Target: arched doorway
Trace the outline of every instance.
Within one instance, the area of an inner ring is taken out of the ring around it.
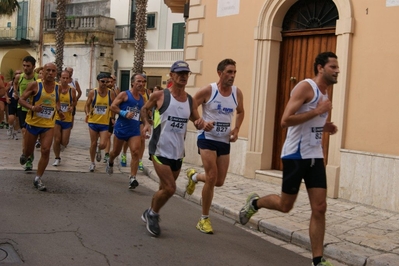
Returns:
[[[263,8],[260,12],[254,38],[255,51],[254,56],[253,92],[249,111],[251,118],[250,129],[245,164],[245,176],[253,178],[260,172],[270,171],[272,167],[276,113],[277,92],[278,84],[281,42],[283,41],[282,30],[283,21],[289,9],[299,1],[295,0],[266,0]],[[333,0],[339,15],[339,19],[336,23],[335,33],[336,39],[336,52],[340,66],[340,74],[338,83],[334,85],[332,119],[340,130],[329,142],[328,163],[326,167],[327,171],[327,180],[329,188],[328,195],[332,197],[337,197],[339,181],[340,163],[340,148],[342,147],[346,106],[347,96],[349,83],[348,70],[350,64],[352,35],[354,30],[354,19],[350,0]]]
[[[26,50],[22,49],[10,49],[3,57],[0,63],[0,70],[4,77],[5,76],[6,80],[9,80],[10,77],[8,77],[11,70],[14,71],[18,69],[22,69],[22,59],[25,57],[30,55]]]
[[[314,59],[320,52],[329,51],[336,52],[336,43],[335,28],[338,17],[338,11],[332,0],[315,0],[311,1],[299,0],[288,11],[283,20],[282,33],[282,40],[280,50],[280,58],[278,79],[275,123],[274,130],[272,169],[278,170],[282,170],[282,163],[280,157],[282,147],[286,137],[287,129],[281,128],[280,123],[284,109],[289,99],[290,93],[293,88],[297,83],[305,78],[311,78],[314,76],[313,65]],[[323,140],[323,146],[325,161],[326,163],[328,159],[328,153],[329,135],[324,133]],[[330,88],[329,93],[329,98],[332,99],[332,91]]]

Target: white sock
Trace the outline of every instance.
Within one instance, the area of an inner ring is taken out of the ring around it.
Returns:
[[[198,182],[197,177],[198,173],[196,173],[192,176],[192,180],[196,183]]]
[[[201,219],[205,219],[209,218],[209,215],[201,215]]]
[[[35,182],[36,181],[40,180],[40,176],[36,176],[35,178]]]
[[[158,215],[158,214],[153,211],[152,208],[150,208],[149,213],[151,216]]]

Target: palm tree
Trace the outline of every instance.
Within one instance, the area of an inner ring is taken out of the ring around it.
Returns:
[[[18,0],[0,0],[0,15],[12,15],[16,10],[16,9],[20,7],[18,3]]]
[[[56,29],[55,35],[56,43],[56,56],[55,63],[57,67],[57,76],[60,77],[62,70],[63,63],[64,45],[65,36],[66,20],[66,1],[68,0],[57,0],[57,8]]]
[[[144,51],[146,39],[146,35],[147,21],[146,22],[147,14],[147,0],[136,0],[136,13],[135,36],[135,49],[133,69],[133,73],[143,73],[144,57],[145,51]]]

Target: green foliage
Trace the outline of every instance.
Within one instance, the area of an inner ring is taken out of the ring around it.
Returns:
[[[7,72],[5,76],[5,80],[8,81],[9,81],[13,80],[14,74],[14,70],[10,68]]]
[[[20,7],[17,0],[0,0],[0,15],[7,15],[9,16],[13,14],[16,10],[20,8]]]

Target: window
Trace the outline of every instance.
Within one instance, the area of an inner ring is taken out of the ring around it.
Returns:
[[[185,25],[184,21],[183,23],[175,23],[173,24],[172,33],[172,40],[171,49],[183,49],[184,47],[185,26]]]
[[[156,27],[156,14],[154,13],[148,13],[147,16],[147,29],[155,29]]]

